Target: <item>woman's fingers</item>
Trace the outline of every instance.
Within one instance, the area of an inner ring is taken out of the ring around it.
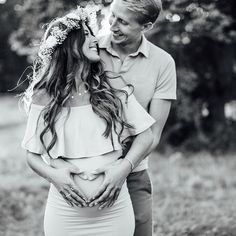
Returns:
[[[110,205],[110,199],[109,201],[103,202],[98,208],[98,210],[101,210],[107,207],[108,207],[109,203]]]
[[[87,206],[87,205],[86,201],[79,196],[75,193],[72,191],[71,190],[70,195],[73,200],[73,203],[74,201],[76,205],[82,207],[83,206]]]
[[[88,201],[87,197],[85,195],[82,191],[82,190],[78,188],[78,187],[73,184],[71,184],[70,187],[71,192],[75,193],[78,197],[80,200],[81,198],[83,202],[87,203]]]
[[[117,189],[114,194],[113,197],[109,203],[108,207],[112,207],[117,199],[118,199],[120,193],[120,189]]]
[[[62,196],[67,203],[69,205],[73,207],[73,204],[70,198],[69,197],[69,193],[67,192],[65,192],[61,190],[62,191],[59,191]]]
[[[64,188],[63,190],[59,191],[62,196],[70,206],[77,206],[82,207],[87,205],[87,203],[79,196],[68,187]]]
[[[112,188],[110,187],[109,189],[109,186],[97,200],[95,200],[95,204],[97,205],[98,203],[99,205],[103,204],[103,203],[108,201],[109,199],[110,193],[112,192]]]
[[[100,202],[99,210],[100,210],[106,207],[110,207],[115,203],[116,197],[117,192],[119,192],[119,189],[117,189],[113,188],[112,190],[105,200],[105,203],[104,201]]]
[[[68,168],[68,172],[71,174],[80,174],[84,171],[81,171],[78,167],[74,166],[72,166]]]
[[[91,203],[95,202],[96,200],[97,199],[101,196],[103,195],[107,188],[108,184],[107,183],[103,183],[101,187],[100,186],[98,191],[92,199],[89,200],[92,201]]]

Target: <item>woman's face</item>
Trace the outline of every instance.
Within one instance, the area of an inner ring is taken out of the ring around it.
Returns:
[[[97,38],[91,34],[91,33],[88,27],[85,24],[83,25],[84,29],[85,37],[85,41],[82,47],[82,50],[85,56],[92,62],[97,62],[101,59],[100,58],[98,51],[98,45]]]

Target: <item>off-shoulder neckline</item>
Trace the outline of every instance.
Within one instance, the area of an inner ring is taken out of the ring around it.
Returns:
[[[92,104],[84,104],[86,105],[74,106],[69,106],[71,107],[67,106],[61,108],[66,109],[70,108],[73,109],[88,108],[92,108]],[[31,106],[35,106],[36,107],[41,108],[45,107],[45,105],[35,104],[36,103],[31,103]],[[129,91],[129,85],[128,87],[127,85],[123,87],[122,90],[126,90],[127,92],[127,88]],[[133,94],[132,92],[129,96]]]
[[[84,104],[86,105],[74,106],[69,106],[71,107],[67,106],[61,107],[65,109],[69,108],[73,109],[82,108],[90,107],[93,105],[89,104]],[[45,107],[45,105],[41,105],[33,103],[30,105],[33,106],[41,108]]]

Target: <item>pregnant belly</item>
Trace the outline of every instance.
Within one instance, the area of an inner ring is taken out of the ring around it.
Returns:
[[[104,179],[104,175],[102,174],[91,180],[81,178],[81,176],[75,176],[75,178],[74,179],[77,186],[84,195],[86,197],[89,199],[95,196],[95,195],[98,190],[98,189],[102,184]]]
[[[93,197],[96,193],[98,189],[102,184],[104,179],[104,174],[102,173],[98,175],[91,174],[95,169],[103,167],[106,165],[110,164],[118,159],[121,155],[121,151],[113,151],[115,152],[108,153],[104,155],[91,157],[74,159],[68,159],[68,161],[75,165],[82,171],[84,171],[82,173],[74,176],[74,179],[76,184],[81,192],[88,198],[89,198]]]

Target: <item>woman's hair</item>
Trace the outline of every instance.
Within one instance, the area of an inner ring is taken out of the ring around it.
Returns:
[[[157,19],[161,11],[162,7],[161,0],[122,0],[123,2],[129,10],[135,13],[137,21],[141,24],[144,24],[149,22],[154,23]]]
[[[110,137],[113,146],[113,140],[112,133],[113,127],[118,137],[118,139],[122,146],[125,146],[121,141],[121,135],[125,127],[128,128],[133,128],[130,124],[126,123],[122,118],[123,108],[122,103],[117,93],[124,93],[127,101],[128,93],[123,90],[116,89],[111,86],[107,75],[104,70],[101,62],[91,63],[85,56],[82,50],[82,46],[85,40],[83,25],[81,24],[80,29],[75,29],[70,32],[62,44],[55,48],[49,65],[42,66],[41,62],[39,58],[35,60],[32,82],[24,94],[23,99],[29,106],[32,102],[32,98],[38,92],[43,90],[50,98],[48,103],[43,110],[41,114],[44,120],[45,126],[40,135],[40,139],[49,156],[50,151],[57,141],[57,135],[55,127],[55,123],[59,114],[61,111],[63,106],[68,103],[72,93],[72,89],[75,88],[75,77],[79,75],[82,81],[86,81],[90,95],[90,101],[93,110],[98,116],[104,120],[106,124],[106,128],[103,134],[106,138]],[[46,147],[44,140],[44,135],[49,132],[52,134],[52,140]],[[50,26],[52,28],[61,22],[56,22]],[[70,111],[70,106],[68,109],[68,115]],[[50,29],[48,31],[50,35]]]

